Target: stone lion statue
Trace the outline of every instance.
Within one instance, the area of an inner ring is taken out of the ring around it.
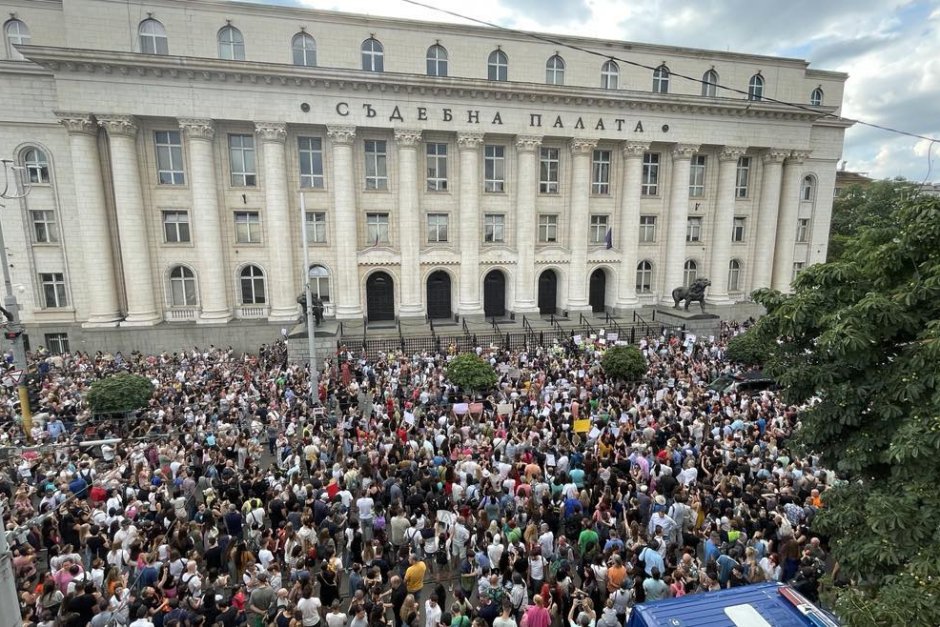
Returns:
[[[675,302],[674,308],[678,308],[681,301],[685,300],[685,305],[684,309],[688,311],[690,303],[694,301],[698,301],[704,314],[705,311],[704,306],[705,292],[706,288],[711,285],[710,280],[706,278],[698,278],[688,287],[683,286],[675,288],[672,292],[672,296]]]

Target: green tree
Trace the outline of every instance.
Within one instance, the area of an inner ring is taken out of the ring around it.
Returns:
[[[473,353],[461,353],[452,359],[447,367],[447,378],[464,390],[475,392],[489,389],[495,386],[498,379],[497,375],[490,363]]]
[[[760,365],[765,363],[771,349],[767,341],[752,329],[733,337],[729,342],[726,355],[729,360],[747,365]]]
[[[86,397],[87,402],[93,413],[124,413],[146,407],[153,393],[153,386],[150,380],[145,377],[126,373],[121,373],[97,380],[92,383]]]
[[[875,181],[866,186],[854,185],[846,189],[833,203],[827,260],[838,261],[844,255],[847,245],[855,239],[866,228],[890,228],[897,226],[892,221],[898,208],[903,201],[916,193],[916,185],[903,179]]]
[[[755,327],[766,340],[777,339],[766,368],[784,387],[785,400],[794,404],[820,399],[803,410],[796,444],[805,452],[819,453],[822,465],[842,473],[845,481],[824,493],[824,505],[812,523],[814,530],[830,537],[833,556],[853,585],[834,590],[836,612],[850,625],[940,625],[940,421],[940,198],[915,195],[897,203],[887,219],[892,226],[863,228],[837,261],[810,267],[796,278],[791,296],[763,289],[754,296],[769,312]]]
[[[627,346],[613,346],[605,351],[601,360],[602,367],[606,375],[614,379],[626,381],[637,381],[645,376],[648,368],[646,360],[641,351],[636,346],[631,345]]]

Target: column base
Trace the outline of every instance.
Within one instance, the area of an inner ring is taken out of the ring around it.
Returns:
[[[575,302],[567,304],[562,308],[569,312],[569,318],[571,313],[587,313],[592,311],[592,307],[589,303],[585,302]]]
[[[512,311],[517,314],[539,314],[539,307],[534,301],[528,300],[530,301],[521,301],[514,303]]]
[[[121,327],[133,327],[154,326],[163,320],[155,313],[151,312],[150,313],[140,314],[129,314],[120,324]]]
[[[288,308],[272,308],[267,317],[268,322],[298,322],[304,314],[298,313],[298,307],[295,305]]]
[[[615,308],[619,310],[624,309],[637,309],[641,307],[639,300],[635,295],[629,295],[617,300],[615,304]]]
[[[106,315],[101,315],[92,317],[82,324],[82,328],[111,328],[119,326],[121,322],[121,316],[118,314],[110,314]]]
[[[406,318],[413,318],[424,317],[424,309],[423,305],[419,303],[420,304],[413,304],[409,305],[401,304],[399,307],[399,317]]]
[[[713,305],[730,305],[735,302],[727,295],[717,294],[719,295],[712,295],[706,296],[706,304]]]
[[[361,307],[355,306],[343,306],[337,305],[335,311],[335,320],[362,320],[364,316]]]
[[[483,307],[481,303],[478,302],[474,303],[461,303],[459,304],[457,313],[461,316],[483,315]]]
[[[219,310],[215,311],[202,311],[196,320],[197,324],[224,324],[230,321],[233,317],[230,310]]]

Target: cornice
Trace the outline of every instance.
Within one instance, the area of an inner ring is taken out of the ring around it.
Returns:
[[[654,112],[814,122],[834,112],[836,107],[820,107],[809,110],[768,102],[726,98],[706,98],[690,94],[656,94],[649,92],[523,83],[489,81],[475,78],[441,77],[386,72],[376,73],[344,68],[313,68],[282,64],[162,55],[144,55],[135,53],[36,46],[23,46],[19,48],[26,57],[53,72],[56,76],[82,74],[105,77],[110,75],[159,78],[170,80],[293,87],[367,97],[369,93],[398,94],[410,96],[444,97],[497,102],[526,102],[534,104],[561,105],[619,111]]]

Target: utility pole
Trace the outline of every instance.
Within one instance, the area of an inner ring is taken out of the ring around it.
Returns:
[[[305,197],[303,192],[300,192],[300,202],[302,233],[304,268],[303,278],[304,282],[304,291],[306,302],[305,308],[309,359],[308,365],[309,371],[309,402],[314,405],[319,402],[318,387],[318,372],[317,363],[314,307],[310,285],[310,267],[308,241],[306,223],[306,216]]]

